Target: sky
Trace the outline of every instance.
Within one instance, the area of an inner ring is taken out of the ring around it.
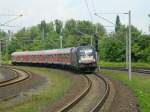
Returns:
[[[97,13],[101,16],[115,23],[116,15],[117,14],[102,14],[105,13],[117,13],[119,12],[120,19],[122,23],[123,24],[127,25],[128,23],[128,15],[120,14],[126,12],[130,11],[131,9],[131,21],[133,25],[134,25],[140,30],[144,33],[149,33],[148,28],[150,24],[150,18],[148,18],[148,14],[150,13],[150,1],[148,0],[0,0],[0,24],[2,24],[11,19],[16,18],[12,16],[3,16],[6,15],[18,15],[23,14],[23,16],[9,23],[8,25],[17,26],[15,27],[0,27],[2,29],[7,30],[9,29],[13,31],[16,31],[23,27],[31,27],[31,26],[39,24],[41,20],[46,20],[47,22],[52,21],[56,19],[59,19],[65,22],[66,21],[72,18],[78,20],[89,20],[95,23],[99,22],[106,27],[107,31],[110,32],[114,30],[114,27],[107,27],[107,26],[111,26],[113,25],[109,23],[98,17],[93,14]],[[87,5],[85,4],[88,3]],[[88,9],[87,7],[88,4]]]

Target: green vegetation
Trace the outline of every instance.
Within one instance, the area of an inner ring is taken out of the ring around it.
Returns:
[[[126,67],[126,63],[124,62],[110,62],[100,61],[99,64],[100,66],[105,67]],[[132,62],[132,67],[135,68],[139,68],[150,69],[150,64],[148,63],[136,62]]]
[[[60,35],[63,36],[63,48],[75,46],[79,44],[84,43],[90,44],[91,36],[95,35],[95,31],[97,31],[97,34],[99,38],[99,49],[100,59],[104,61],[113,62],[121,62],[125,61],[126,49],[126,36],[128,33],[128,26],[126,26],[122,24],[119,16],[117,16],[116,19],[115,31],[108,33],[104,27],[104,26],[99,23],[92,23],[91,21],[70,19],[64,23],[60,20],[56,20],[48,22],[44,21],[44,20],[40,23],[34,26],[27,28],[23,28],[13,34],[11,40],[7,42],[3,40],[2,43],[2,50],[3,60],[5,63],[9,63],[10,57],[11,52],[19,51],[43,50],[60,48]],[[132,24],[131,28],[132,42],[132,60],[133,62],[144,63],[150,63],[150,36],[149,34],[145,34],[134,26]],[[10,32],[6,33],[6,32],[0,30],[0,39],[8,39],[8,34],[9,36]],[[94,46],[95,44],[94,38],[93,38],[93,42]],[[7,50],[7,46],[8,44],[8,48]]]
[[[95,31],[97,31],[97,34],[99,38],[99,49],[100,59],[104,61],[115,62],[121,62],[125,61],[126,47],[126,36],[128,33],[128,26],[126,26],[122,24],[119,16],[117,16],[116,19],[115,31],[108,33],[104,27],[104,26],[99,23],[93,23],[89,21],[83,20],[77,20],[71,19],[67,21],[64,23],[60,20],[56,20],[48,22],[44,21],[44,20],[40,23],[37,25],[30,27],[21,29],[12,35],[11,41],[8,42],[8,50],[6,48],[6,41],[3,41],[2,48],[3,59],[5,63],[9,61],[6,60],[10,59],[10,55],[12,52],[19,51],[41,50],[53,49],[60,48],[60,35],[63,36],[63,47],[70,47],[75,46],[79,44],[85,43],[90,44],[91,36],[93,37],[93,44],[95,44],[94,37]],[[149,62],[150,64],[150,36],[149,34],[145,34],[134,26],[132,24],[131,28],[132,42],[132,61],[135,62],[145,63]],[[1,31],[0,32],[0,39],[7,39],[8,37],[9,31],[8,33]],[[7,56],[7,51],[8,51],[8,55]]]
[[[14,36],[11,41],[9,45],[9,54],[15,51],[37,50],[41,50],[52,49],[60,48],[60,36],[61,34],[64,38],[63,39],[63,47],[70,47],[83,43],[90,43],[90,38],[93,34],[96,27],[97,25],[97,30],[99,35],[104,36],[105,32],[106,34],[104,27],[100,24],[99,23],[93,24],[93,23],[89,21],[84,21],[76,20],[70,19],[72,20],[68,20],[65,24],[63,29],[62,25],[63,27],[63,22],[59,20],[52,21],[48,23],[44,22],[46,21],[41,21],[41,23],[36,26],[34,26],[30,28],[23,28],[13,35]],[[84,33],[86,34],[81,34]]]
[[[27,28],[23,28],[18,31],[14,34],[12,36],[11,41],[8,42],[4,41],[9,39],[8,38],[10,31],[8,33],[1,30],[0,31],[0,39],[6,39],[4,40],[2,42],[2,50],[3,58],[4,62],[9,62],[6,60],[10,59],[10,54],[13,52],[18,51],[39,50],[51,49],[60,48],[59,42],[60,44],[59,38],[61,34],[63,37],[63,47],[71,47],[79,44],[84,43],[90,44],[90,38],[95,32],[97,29],[97,34],[99,38],[99,44],[100,48],[99,52],[101,55],[100,59],[105,60],[103,61],[121,62],[125,60],[125,47],[126,41],[125,39],[128,32],[128,27],[122,24],[120,19],[117,15],[116,20],[115,31],[111,32],[112,33],[107,33],[105,28],[104,27],[104,26],[99,23],[95,23],[95,24],[89,21],[81,20],[76,20],[72,19],[68,20],[65,24],[60,20],[57,20],[51,21],[47,23],[43,20],[42,22],[37,25]],[[134,26],[131,27],[132,43],[132,60],[135,62],[150,62],[150,35],[148,34],[144,34]],[[7,47],[8,45],[8,49],[6,49]],[[94,40],[93,43],[94,45]]]
[[[138,103],[140,107],[140,111],[143,112],[149,112],[150,108],[150,76],[144,76],[137,73],[133,73],[133,77],[132,81],[129,81],[127,75],[128,77],[127,72],[115,71],[112,72],[111,70],[101,70],[100,73],[105,74],[106,74],[114,79],[121,81],[121,82],[130,88],[133,92],[134,96],[136,96],[138,101]]]
[[[18,105],[14,107],[8,109],[7,111],[10,112],[39,112],[49,105],[53,104],[55,102],[61,98],[66,93],[69,88],[71,84],[71,77],[69,75],[65,75],[68,73],[57,70],[53,70],[48,68],[44,68],[28,67],[19,67],[19,68],[31,71],[35,73],[45,77],[47,81],[46,84],[45,84],[38,89],[31,92],[27,92],[26,95],[27,95],[29,100],[22,104],[23,105]]]

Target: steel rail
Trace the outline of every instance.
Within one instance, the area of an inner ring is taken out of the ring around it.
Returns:
[[[92,112],[98,112],[101,108],[105,102],[108,97],[110,90],[110,89],[109,85],[104,77],[100,75],[97,75],[95,72],[94,75],[95,75],[102,80],[103,80],[103,81],[105,84],[105,92],[103,96],[102,97],[95,106],[96,107],[94,107],[89,111]],[[87,95],[92,86],[92,80],[91,82],[90,78],[88,78],[85,74],[84,77],[86,77],[89,83],[89,85],[87,89],[78,97],[70,103],[64,107],[64,108],[59,111],[60,112],[64,112],[68,111],[73,107],[82,99]]]
[[[70,103],[64,107],[60,110],[58,111],[60,112],[64,112],[68,111],[74,106],[82,99],[87,95],[92,86],[92,82],[86,75],[82,75],[87,79],[88,83],[88,87],[80,94],[82,95],[80,95]]]
[[[21,82],[27,79],[30,78],[30,75],[31,75],[29,72],[26,72],[27,71],[21,70],[22,69],[10,68],[10,67],[7,67],[10,70],[14,71],[16,75],[17,74],[17,76],[8,80],[2,81],[0,82],[0,87],[5,87],[5,86],[9,86],[10,85]],[[18,71],[24,72],[24,76],[20,74]],[[20,77],[23,77],[23,78],[20,78]],[[19,78],[20,78],[20,79]],[[17,79],[18,79],[18,80]]]
[[[19,77],[19,73],[18,75],[15,71],[13,71],[15,75],[15,76],[8,79],[3,79],[5,80],[0,81],[0,84],[13,80],[17,79]],[[11,69],[7,68],[8,69],[12,71]]]
[[[96,76],[104,81],[105,85],[106,86],[104,95],[102,97],[97,104],[98,105],[94,105],[96,106],[89,112],[96,112],[100,111],[100,110],[104,104],[106,100],[108,97],[110,90],[109,84],[108,84],[106,80],[102,75],[99,75],[95,73],[93,74],[96,75]]]
[[[127,71],[127,69],[122,67],[101,67],[102,69],[113,70],[123,71]],[[132,72],[141,73],[146,74],[150,74],[150,70],[146,69],[138,69],[134,68],[136,69],[132,69]]]

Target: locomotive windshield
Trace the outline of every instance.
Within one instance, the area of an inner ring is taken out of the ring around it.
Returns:
[[[93,51],[91,50],[93,49],[83,49],[81,50],[80,51],[80,56],[92,56]]]
[[[83,63],[86,64],[95,62],[95,57],[94,52],[92,48],[83,48],[79,50],[79,63]]]

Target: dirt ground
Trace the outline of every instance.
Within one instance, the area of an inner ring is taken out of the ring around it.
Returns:
[[[134,97],[131,90],[120,82],[116,80],[113,80],[109,78],[112,82],[114,84],[115,92],[115,96],[113,100],[113,102],[110,107],[109,112],[139,112],[139,109],[138,109],[136,97]]]

